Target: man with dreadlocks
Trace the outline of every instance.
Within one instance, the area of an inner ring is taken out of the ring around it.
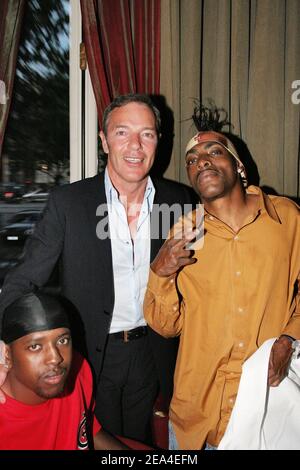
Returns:
[[[285,377],[292,353],[294,338],[300,338],[300,296],[297,289],[300,265],[300,214],[298,206],[287,198],[266,195],[256,186],[247,186],[245,168],[233,144],[224,133],[210,129],[198,132],[186,145],[185,162],[190,183],[199,196],[204,207],[204,225],[202,245],[198,243],[192,251],[189,244],[197,234],[196,228],[184,233],[182,237],[172,236],[165,242],[152,264],[144,305],[145,317],[152,328],[166,337],[181,336],[174,381],[174,392],[170,409],[170,447],[184,449],[217,448],[225,431],[235,402],[242,370],[242,365],[268,338],[277,338],[270,353],[268,371],[268,386],[277,387]]]

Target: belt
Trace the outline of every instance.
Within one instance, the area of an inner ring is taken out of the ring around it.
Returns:
[[[127,331],[122,331],[114,333],[110,333],[109,336],[114,338],[115,339],[120,339],[124,341],[124,342],[128,342],[139,338],[143,336],[147,335],[147,327],[145,326],[141,326]]]

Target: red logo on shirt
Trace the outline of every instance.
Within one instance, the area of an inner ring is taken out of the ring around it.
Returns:
[[[87,450],[89,449],[88,442],[86,425],[87,421],[86,416],[84,411],[79,425],[77,438],[78,448],[80,450]]]

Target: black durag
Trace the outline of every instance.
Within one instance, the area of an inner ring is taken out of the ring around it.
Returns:
[[[56,297],[42,293],[30,293],[23,296],[15,301],[5,309],[2,322],[2,328],[1,339],[8,344],[28,334],[39,331],[44,331],[59,328],[70,328],[68,317],[61,303]]]

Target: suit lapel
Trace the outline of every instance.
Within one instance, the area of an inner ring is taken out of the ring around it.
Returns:
[[[104,309],[111,312],[114,302],[114,285],[113,278],[112,255],[111,243],[108,231],[108,215],[104,181],[104,172],[93,178],[89,191],[86,195],[86,201],[85,208],[89,221],[89,225],[93,231],[92,238],[95,248],[95,262],[105,274],[108,287],[104,302]],[[96,230],[99,230],[101,234],[103,226],[106,231],[106,236],[98,237]]]

